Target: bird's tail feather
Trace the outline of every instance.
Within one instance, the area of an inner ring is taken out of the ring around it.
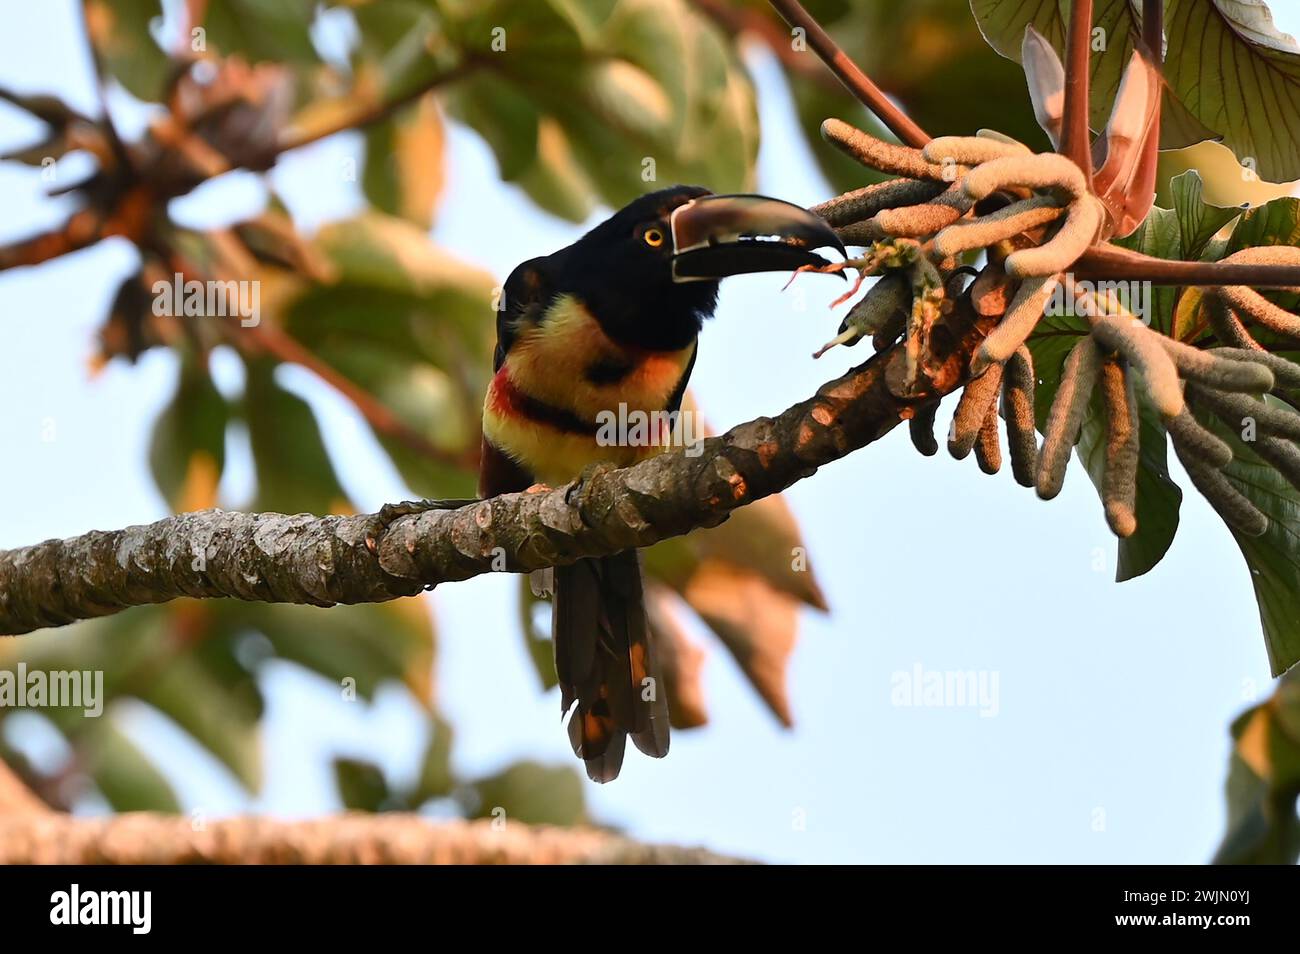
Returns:
[[[569,722],[569,735],[576,755],[584,760],[589,777],[600,783],[614,779],[620,771],[627,736],[631,736],[638,749],[653,757],[664,757],[669,747],[667,698],[646,617],[639,560],[635,550],[608,557],[584,559],[554,571],[553,629],[556,669],[562,692],[562,711],[567,712],[577,702]]]

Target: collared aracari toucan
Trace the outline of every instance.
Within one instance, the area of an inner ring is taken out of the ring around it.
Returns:
[[[678,412],[696,356],[697,334],[716,306],[720,279],[735,275],[827,264],[810,250],[825,246],[845,249],[827,223],[795,205],[756,195],[716,196],[698,187],[677,187],[641,196],[566,249],[520,264],[507,279],[499,306],[493,378],[485,400],[479,493],[486,497],[524,490],[537,482],[561,486],[595,463],[632,464],[665,449],[661,440],[639,442],[642,446],[613,446],[598,437],[601,412]],[[602,783],[618,776],[628,734],[643,753],[661,758],[668,750],[668,712],[644,609],[639,561],[635,550],[609,557],[589,558],[553,570],[553,649],[564,713],[577,703],[568,725],[570,740],[592,779]]]

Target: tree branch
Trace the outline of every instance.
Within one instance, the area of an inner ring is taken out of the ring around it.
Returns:
[[[101,240],[102,217],[94,210],[86,209],[74,213],[65,224],[56,229],[22,239],[8,245],[0,246],[0,271],[20,267],[37,265],[90,246]]]
[[[276,145],[271,161],[288,151],[295,150],[341,132],[362,129],[382,121],[422,98],[426,94],[460,79],[477,68],[478,62],[470,57],[456,66],[413,87],[409,90],[391,99],[377,102],[315,128],[305,129],[289,126]]]
[[[385,601],[494,570],[524,572],[642,546],[722,522],[731,510],[781,491],[825,465],[880,438],[915,410],[960,386],[984,331],[966,308],[957,308],[931,329],[931,359],[922,383],[908,390],[905,349],[896,344],[773,419],[758,418],[691,448],[679,448],[623,470],[596,469],[569,487],[505,495],[453,509],[427,511],[386,522],[378,515],[326,516],[234,513],[214,510],[176,515],[150,524],[0,552],[0,633],[12,635],[184,597],[329,605]]]
[[[0,759],[0,826],[6,818],[51,813],[52,809],[41,800],[18,776],[4,761]]]
[[[798,0],[770,0],[772,5],[791,27],[804,31],[812,48],[846,88],[905,144],[917,148],[923,147],[932,138],[898,107],[886,95],[835,42]]]
[[[702,849],[643,844],[595,829],[568,829],[510,823],[497,830],[491,821],[433,823],[416,815],[351,813],[315,820],[286,822],[253,816],[210,821],[197,828],[189,818],[140,812],[88,820],[57,813],[20,816],[0,816],[0,864],[308,864],[732,864],[747,863]]]

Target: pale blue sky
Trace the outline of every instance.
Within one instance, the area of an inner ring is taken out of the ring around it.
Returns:
[[[919,457],[901,429],[877,445],[825,469],[789,492],[834,612],[804,615],[790,678],[796,728],[779,729],[711,636],[705,680],[712,722],[705,730],[677,733],[666,761],[630,755],[618,782],[587,790],[594,815],[645,839],[692,843],[770,860],[928,862],[1199,862],[1208,859],[1223,828],[1229,720],[1271,685],[1248,573],[1231,537],[1203,500],[1189,494],[1174,549],[1152,575],[1114,585],[1114,546],[1090,483],[1076,464],[1059,499],[1044,504],[1005,473],[988,479],[969,461]],[[166,514],[144,463],[151,422],[170,394],[175,362],[165,352],[88,377],[93,335],[133,257],[124,247],[106,245],[41,267],[0,274],[0,380],[6,411],[0,418],[0,547],[148,521]],[[131,734],[161,759],[187,807],[216,815],[255,810],[296,818],[335,810],[327,756],[337,751],[377,758],[400,777],[414,773],[421,745],[419,718],[400,692],[387,693],[370,709],[342,703],[335,687],[290,666],[269,666],[265,790],[250,802],[221,768],[157,715],[141,707],[131,712]],[[540,693],[516,630],[513,580],[490,576],[442,589],[430,599],[441,632],[439,692],[456,730],[455,764],[465,774],[487,773],[521,757],[570,761],[555,696]],[[808,358],[840,321],[825,309],[839,283],[803,281],[782,295],[779,275],[729,281],[717,319],[706,329],[694,383],[701,404],[717,428],[780,411],[865,357],[867,346]],[[517,262],[570,242],[582,230],[538,212],[513,188],[498,183],[493,157],[473,134],[457,128],[450,139],[450,183],[433,237],[441,244],[503,278]],[[0,84],[28,91],[57,91],[93,111],[86,61],[73,31],[73,0],[0,0]],[[409,495],[346,402],[302,373],[285,378],[319,410],[347,488],[366,509]],[[792,125],[792,109],[775,69],[758,59],[764,129],[760,190],[808,205],[829,194]],[[354,211],[360,199],[337,172],[357,141],[342,135],[286,160],[272,177],[301,221],[317,223]],[[918,664],[928,669],[996,672],[1000,710],[990,719],[971,708],[910,708],[891,705],[891,675]],[[42,199],[34,171],[0,166],[0,241],[58,221],[56,204]],[[249,176],[184,200],[187,220],[221,222],[257,210],[260,192]],[[251,481],[246,450],[235,441],[224,490],[239,500]],[[37,129],[0,112],[0,146],[30,141]],[[225,356],[216,365],[223,388],[238,387],[237,363]],[[1297,31],[1300,11],[1273,5],[1281,28]]]

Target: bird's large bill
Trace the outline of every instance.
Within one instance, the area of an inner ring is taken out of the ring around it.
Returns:
[[[673,249],[673,277],[676,282],[711,280],[742,274],[775,271],[791,271],[806,266],[822,267],[830,263],[812,250],[830,246],[845,255],[844,244],[826,222],[801,207],[785,201],[757,195],[710,195],[695,199],[674,210],[671,217]]]

